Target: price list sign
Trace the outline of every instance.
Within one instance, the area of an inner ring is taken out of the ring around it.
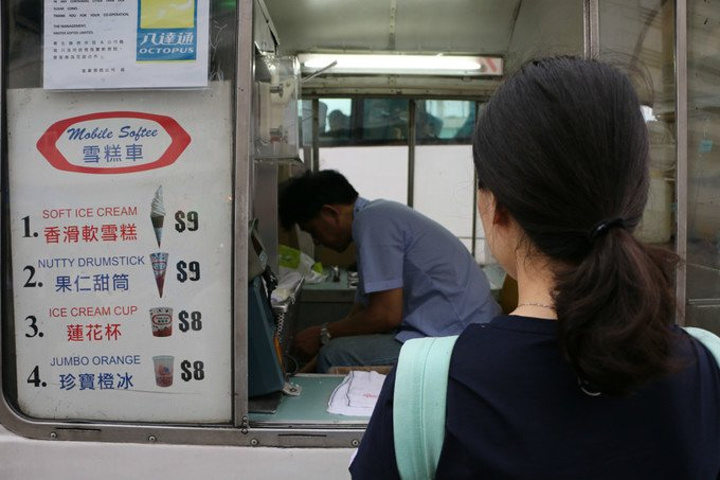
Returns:
[[[46,419],[91,419],[109,421],[223,423],[231,420],[231,313],[232,203],[231,98],[229,85],[219,83],[209,90],[188,92],[155,92],[151,97],[129,92],[115,92],[98,97],[90,94],[47,96],[40,90],[12,90],[8,91],[10,204],[15,337],[19,407],[27,416]],[[67,104],[83,106],[68,115]]]

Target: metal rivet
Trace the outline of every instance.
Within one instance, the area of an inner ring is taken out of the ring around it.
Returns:
[[[250,442],[251,446],[256,446],[260,443],[259,442],[257,439],[253,438]]]
[[[50,439],[54,439],[53,440],[57,438],[57,436],[56,432],[51,432],[49,436],[50,436]]]
[[[351,443],[352,446],[355,447],[359,446],[360,442],[358,439],[353,439]]]
[[[152,443],[156,442],[157,440],[157,439],[154,435],[150,435],[149,437],[148,435],[148,441]]]

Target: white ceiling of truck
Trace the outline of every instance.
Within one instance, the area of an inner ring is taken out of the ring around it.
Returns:
[[[286,54],[332,50],[422,52],[434,53],[440,52],[492,54],[501,54],[507,51],[522,0],[278,0],[264,0],[279,37],[279,53]]]

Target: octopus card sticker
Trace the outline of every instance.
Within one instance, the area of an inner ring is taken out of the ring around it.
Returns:
[[[195,61],[197,57],[197,0],[140,0],[140,10],[138,22],[136,50],[136,58],[138,62],[164,62]]]

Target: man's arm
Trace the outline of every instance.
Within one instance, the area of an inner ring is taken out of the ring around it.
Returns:
[[[341,320],[329,323],[327,328],[332,338],[345,336],[362,335],[388,332],[400,325],[402,321],[402,310],[403,300],[402,288],[372,293],[368,295],[368,303],[366,307],[356,302],[347,317]],[[297,349],[304,354],[310,356],[315,355],[321,347],[320,338],[321,325],[309,327],[297,333],[294,342]]]

